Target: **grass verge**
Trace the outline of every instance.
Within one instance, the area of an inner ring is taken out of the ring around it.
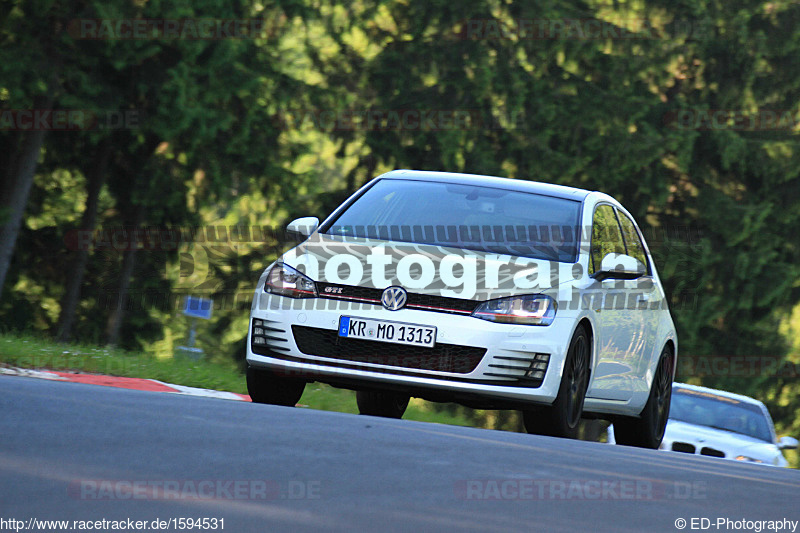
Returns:
[[[151,379],[180,385],[247,394],[245,378],[233,361],[218,361],[194,360],[181,356],[170,358],[157,358],[152,355],[125,351],[120,349],[79,344],[61,344],[44,337],[27,334],[1,333],[0,338],[0,363],[13,367],[69,371]],[[299,404],[308,408],[357,414],[357,409],[354,392],[335,388],[319,383],[312,383],[307,385]],[[430,403],[417,399],[412,399],[404,419],[467,426],[472,425],[467,419],[458,415],[434,410]]]

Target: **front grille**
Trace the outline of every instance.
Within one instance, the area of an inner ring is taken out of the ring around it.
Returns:
[[[470,315],[481,302],[473,300],[454,298],[409,292],[405,308],[412,309],[433,311],[453,314]],[[383,289],[329,283],[317,282],[318,293],[320,298],[349,301],[381,305],[381,298]]]
[[[298,349],[307,355],[364,363],[377,364],[396,367],[464,374],[471,372],[477,367],[487,350],[483,348],[440,343],[432,347],[421,347],[387,343],[362,339],[340,338],[336,330],[293,325],[292,330]]]
[[[701,450],[701,455],[723,458],[725,457],[725,453],[719,450],[707,447],[703,447]]]
[[[414,293],[409,293],[406,307],[414,309],[428,309],[445,312],[464,314],[471,314],[481,302],[470,300]]]
[[[672,443],[672,450],[678,452],[694,454],[696,449],[694,445],[687,443],[677,442]]]

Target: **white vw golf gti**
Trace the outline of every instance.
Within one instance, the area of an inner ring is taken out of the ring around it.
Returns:
[[[308,382],[316,381],[356,390],[360,413],[401,418],[411,396],[434,401],[453,401],[477,408],[521,410],[528,432],[574,438],[581,417],[613,420],[618,443],[653,448],[661,443],[669,410],[678,343],[662,286],[644,237],[629,213],[613,198],[603,193],[528,181],[461,174],[400,170],[381,175],[363,186],[322,222],[312,216],[293,221],[286,229],[306,239],[267,268],[258,283],[252,305],[247,354],[247,385],[254,402],[294,406]]]

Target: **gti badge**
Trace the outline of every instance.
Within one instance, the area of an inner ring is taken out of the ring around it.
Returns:
[[[387,310],[395,311],[403,308],[407,301],[407,292],[402,287],[395,286],[385,289],[382,294],[381,303]]]

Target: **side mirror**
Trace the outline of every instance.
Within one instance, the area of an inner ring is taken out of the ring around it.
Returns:
[[[596,280],[601,281],[608,279],[612,279],[633,280],[645,275],[647,271],[645,265],[635,258],[625,254],[608,253],[602,260],[600,269],[591,276]]]
[[[778,447],[780,449],[796,449],[798,446],[798,440],[795,438],[787,436],[779,438]]]
[[[313,233],[319,226],[319,219],[316,217],[303,217],[294,220],[288,224],[286,229],[287,233],[307,237]]]

